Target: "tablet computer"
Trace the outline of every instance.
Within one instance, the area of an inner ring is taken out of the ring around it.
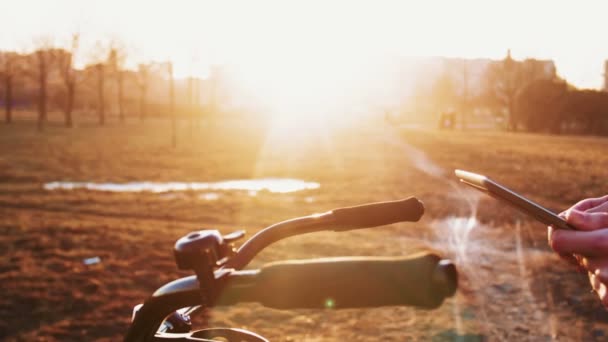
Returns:
[[[522,212],[532,217],[545,224],[550,225],[562,229],[576,229],[555,213],[505,187],[483,175],[461,170],[455,170],[455,174],[459,178],[461,182],[487,194],[506,202]]]

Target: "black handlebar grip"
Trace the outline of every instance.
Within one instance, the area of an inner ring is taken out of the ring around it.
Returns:
[[[457,287],[457,272],[453,264],[447,260],[442,260],[436,254],[420,254],[415,256],[390,258],[374,257],[351,257],[279,262],[266,265],[256,275],[250,286],[228,289],[226,300],[219,299],[219,305],[237,302],[258,302],[267,307],[282,309],[303,308],[357,308],[387,306],[413,306],[430,309],[440,306],[444,299],[453,295]]]
[[[396,201],[380,202],[350,207],[335,209],[332,211],[334,222],[338,227],[336,230],[345,230],[372,227],[390,224],[398,222],[407,221],[415,222],[419,220],[424,213],[424,206],[422,202],[413,196],[406,199]]]

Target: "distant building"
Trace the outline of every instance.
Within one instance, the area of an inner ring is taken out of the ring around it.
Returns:
[[[519,61],[511,58],[509,52],[505,60],[474,59],[445,59],[445,67],[449,69],[457,82],[458,88],[467,87],[466,92],[471,96],[480,95],[487,86],[484,79],[489,68],[497,64],[501,65],[512,73],[518,73],[522,79],[520,82],[526,83],[534,80],[543,79],[551,80],[557,78],[555,63],[551,60],[541,60],[529,58],[524,60]]]
[[[406,70],[410,79],[415,78],[417,83],[412,82],[411,87],[422,85],[430,86],[437,78],[442,73],[447,72],[455,82],[457,93],[461,94],[465,91],[462,87],[466,84],[466,91],[469,96],[473,96],[480,95],[484,89],[484,77],[488,68],[497,63],[504,63],[505,60],[495,60],[484,58],[471,58],[427,57],[416,60],[410,60],[403,58],[404,62],[416,66]],[[523,71],[527,81],[539,79],[555,79],[557,76],[556,66],[553,60],[543,60],[530,58],[523,60],[513,60],[508,52],[506,60],[508,60],[512,68],[516,67]],[[420,75],[418,79],[410,74],[416,75],[416,71]],[[420,82],[421,76],[427,82]],[[403,77],[404,81],[409,78]]]

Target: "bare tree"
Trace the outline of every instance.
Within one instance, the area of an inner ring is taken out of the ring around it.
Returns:
[[[12,123],[13,92],[15,78],[19,70],[18,58],[21,56],[13,52],[0,52],[0,78],[4,85],[4,95],[5,117],[5,122],[8,124]]]
[[[432,102],[436,105],[438,109],[443,110],[454,107],[458,101],[456,82],[452,76],[446,68],[437,78],[434,82],[432,86],[431,91]]]
[[[139,111],[140,121],[143,122],[146,116],[147,98],[147,93],[149,85],[149,78],[150,66],[145,64],[139,64],[138,67],[137,80],[139,91]]]
[[[44,37],[45,38],[38,39],[36,43],[37,48],[33,55],[35,60],[36,68],[36,72],[32,73],[38,82],[38,129],[42,131],[47,120],[48,84],[48,80],[56,53],[52,47],[52,42],[50,38]]]
[[[195,77],[194,89],[195,87],[194,96],[194,107],[195,107],[194,111],[196,116],[197,116],[196,123],[197,128],[201,127],[200,126],[200,122],[202,113],[201,106],[200,96],[201,88],[201,81],[199,77]]]
[[[108,60],[108,64],[111,69],[111,72],[116,84],[118,111],[120,121],[124,122],[125,118],[124,113],[124,89],[125,73],[124,66],[127,54],[125,46],[121,44],[116,40],[115,40],[110,43]]]
[[[64,108],[65,122],[66,127],[73,127],[73,120],[72,113],[73,111],[76,93],[76,73],[74,69],[74,59],[79,47],[80,37],[79,33],[73,33],[70,49],[67,53],[61,54],[58,59],[58,62],[60,70],[60,75],[64,84],[66,93],[66,100]]]
[[[198,70],[200,66],[200,61],[198,48],[198,44],[194,44],[191,51],[190,70],[190,74],[188,78],[188,87],[187,91],[188,101],[188,112],[190,124],[190,136],[192,136],[194,126],[199,127],[200,121],[199,115],[200,115],[199,107],[200,103],[200,90],[199,77],[194,75],[197,74],[196,70]]]
[[[467,123],[467,116],[469,115],[470,105],[469,107],[470,102],[469,95],[469,70],[467,60],[463,58],[462,64],[463,62],[462,69],[462,80],[463,82],[462,87],[463,87],[462,91],[461,110],[460,108],[461,114],[461,120],[462,130],[466,129]]]
[[[515,100],[518,89],[525,84],[525,78],[520,64],[511,58],[510,49],[505,59],[499,62],[495,62],[489,65],[484,75],[486,102],[507,110],[508,124],[510,130],[517,130],[518,124],[515,113]]]
[[[105,91],[105,64],[102,62],[98,62],[100,63],[95,64],[95,68],[97,76],[97,108],[99,124],[103,126],[105,123],[105,97],[104,99]]]
[[[209,83],[208,94],[209,101],[208,105],[209,111],[211,115],[217,115],[218,107],[219,103],[218,98],[218,85],[221,72],[221,68],[218,66],[213,66],[211,69],[210,76],[208,82]]]
[[[177,142],[177,125],[176,121],[175,102],[174,76],[173,71],[173,64],[170,60],[167,64],[167,69],[169,80],[169,88],[170,110],[171,119],[172,133],[172,146],[176,148]]]
[[[194,123],[194,114],[195,116],[194,107],[194,78],[191,74],[188,78],[187,93],[188,106],[189,128],[189,133],[192,138],[193,133]]]
[[[97,41],[94,48],[90,52],[88,70],[91,70],[91,76],[95,81],[94,91],[96,94],[96,106],[99,125],[104,126],[106,119],[105,107],[106,103],[105,94],[107,67],[106,64],[108,57],[108,50],[107,45],[100,41]]]
[[[36,55],[38,63],[38,80],[39,84],[38,107],[38,126],[39,130],[42,130],[47,118],[47,91],[48,69],[48,64],[49,55],[47,51],[43,50],[36,51]]]

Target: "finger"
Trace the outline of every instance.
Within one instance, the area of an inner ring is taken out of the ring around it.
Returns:
[[[552,237],[556,228],[555,228],[552,226],[548,226],[547,229],[547,241],[549,245],[550,247],[552,242]]]
[[[593,291],[595,291],[602,304],[605,308],[608,308],[608,287],[607,287],[605,282],[601,281],[601,280],[597,275],[590,272],[588,274],[589,281],[592,287]]]
[[[587,213],[602,212],[608,212],[608,202],[606,202],[598,206],[586,210]]]
[[[594,274],[589,273],[588,277],[591,285],[593,289],[594,290],[601,301],[604,307],[608,307],[608,288],[605,283],[601,282],[598,277]]]
[[[597,292],[600,288],[601,283],[600,282],[598,277],[594,274],[590,272],[588,272],[588,276],[589,282],[593,290]]]
[[[608,195],[606,195],[601,197],[595,198],[590,198],[582,200],[576,203],[572,208],[577,210],[584,211],[600,205],[606,202],[608,202]]]
[[[567,222],[572,225],[578,229],[583,230],[594,230],[608,227],[608,212],[586,212],[573,209],[569,209],[565,214]]]
[[[553,250],[560,254],[580,254],[589,257],[608,257],[608,229],[604,229],[589,231],[581,231],[558,229],[550,229],[548,238],[549,240],[549,244]]]
[[[581,265],[580,259],[579,257],[569,253],[562,253],[558,254],[560,258],[570,264],[579,268],[579,271],[581,271],[582,263]],[[553,226],[549,226],[548,229],[548,240],[549,244],[550,244],[552,232],[555,228]]]
[[[579,259],[579,260],[582,267],[586,270],[596,275],[602,283],[608,283],[608,257],[598,257],[594,258],[588,257],[583,257]]]
[[[603,284],[608,284],[608,267],[604,267],[596,269],[595,274]]]
[[[599,278],[599,281],[605,284],[608,284],[608,258],[604,257],[605,258],[591,258],[585,257],[580,260],[580,264],[588,271],[592,273]]]
[[[600,297],[601,302],[605,309],[608,308],[608,289],[606,285],[601,283],[600,288],[597,292],[599,299]]]

